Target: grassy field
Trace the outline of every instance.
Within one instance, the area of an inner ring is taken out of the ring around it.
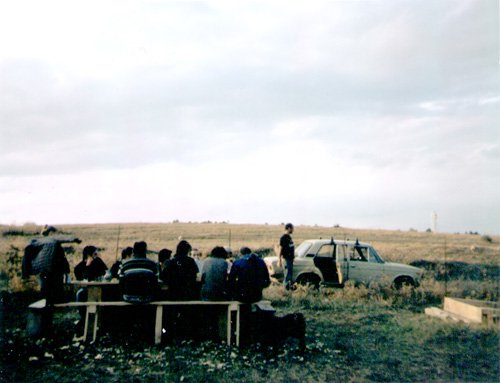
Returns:
[[[21,382],[56,380],[60,382],[80,381],[87,382],[241,381],[248,382],[279,382],[450,381],[479,382],[500,380],[499,329],[445,322],[424,316],[423,309],[429,306],[441,306],[445,295],[498,301],[499,295],[499,273],[500,237],[464,234],[442,234],[407,231],[357,230],[353,229],[298,226],[294,235],[295,243],[311,238],[349,238],[371,243],[385,260],[407,263],[418,263],[426,268],[424,279],[418,288],[397,291],[381,286],[357,287],[348,283],[345,288],[312,290],[302,287],[290,294],[277,284],[265,290],[265,298],[270,299],[280,315],[293,312],[303,312],[307,322],[307,351],[302,355],[293,343],[275,353],[268,349],[255,347],[236,350],[214,342],[186,342],[180,345],[155,347],[134,338],[103,337],[97,345],[84,345],[72,340],[73,322],[77,317],[76,313],[57,313],[56,320],[60,332],[50,339],[32,340],[27,338],[24,331],[27,304],[34,298],[30,289],[37,283],[23,284],[18,276],[21,252],[32,235],[41,229],[33,226],[13,227],[2,226],[0,241],[0,267],[3,283],[0,319],[2,324],[0,380]],[[255,249],[272,249],[282,232],[282,227],[271,225],[193,224],[167,224],[69,225],[58,227],[62,232],[79,236],[84,242],[66,249],[72,267],[80,260],[83,246],[91,244],[101,247],[103,260],[110,265],[120,250],[138,240],[145,240],[152,251],[166,247],[174,250],[180,236],[205,254],[216,245],[231,246],[235,251],[244,245]]]

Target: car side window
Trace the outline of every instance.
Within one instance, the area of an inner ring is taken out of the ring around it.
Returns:
[[[368,250],[369,258],[369,262],[374,263],[382,263],[378,255],[373,248],[369,247]]]
[[[327,244],[322,246],[321,247],[317,253],[317,257],[328,258],[334,258],[334,254],[335,246],[331,244]]]
[[[338,259],[341,261],[347,261],[347,259],[349,255],[349,249],[347,245],[340,245],[338,248],[337,253]]]
[[[355,246],[351,248],[350,260],[352,261],[356,261],[367,262],[368,260],[367,248],[365,247]]]

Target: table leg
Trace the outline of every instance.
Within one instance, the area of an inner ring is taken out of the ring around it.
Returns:
[[[231,311],[232,313],[231,307],[232,306],[228,305],[227,314],[227,344],[230,345],[231,343]]]
[[[84,328],[83,338],[86,342],[87,338],[88,332],[88,327],[90,310],[90,306],[87,306],[86,308]]]
[[[96,340],[98,325],[98,311],[96,306],[90,306],[93,308],[94,314],[94,319],[93,336],[93,342],[97,341]]]
[[[84,329],[83,340],[87,341],[89,322],[90,322],[90,314],[93,314],[94,316],[93,337],[93,341],[97,340],[96,339],[97,325],[97,307],[94,305],[90,305],[86,307],[86,311]]]
[[[239,347],[240,339],[240,307],[241,306],[237,305],[236,312],[236,346]]]
[[[155,332],[155,344],[159,344],[161,343],[162,331],[162,324],[163,310],[163,306],[161,305],[157,305],[156,311]]]
[[[87,287],[88,295],[88,301],[102,301],[102,291],[101,286],[89,286]]]

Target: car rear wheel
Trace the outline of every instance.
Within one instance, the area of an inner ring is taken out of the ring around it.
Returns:
[[[309,285],[315,288],[318,288],[320,283],[320,277],[314,274],[302,274],[304,275],[300,275],[297,279],[296,282],[301,285]]]
[[[416,286],[415,282],[412,277],[407,276],[397,277],[393,284],[394,288],[399,289],[400,289],[405,286],[415,287]]]

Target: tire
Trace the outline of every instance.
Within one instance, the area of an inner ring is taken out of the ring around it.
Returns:
[[[302,274],[304,275],[300,275],[295,282],[301,285],[309,285],[317,289],[318,288],[321,281],[320,277],[315,274]]]
[[[402,276],[397,278],[396,279],[393,283],[393,287],[398,290],[405,286],[415,287],[416,286],[415,282],[412,277],[406,276]]]

